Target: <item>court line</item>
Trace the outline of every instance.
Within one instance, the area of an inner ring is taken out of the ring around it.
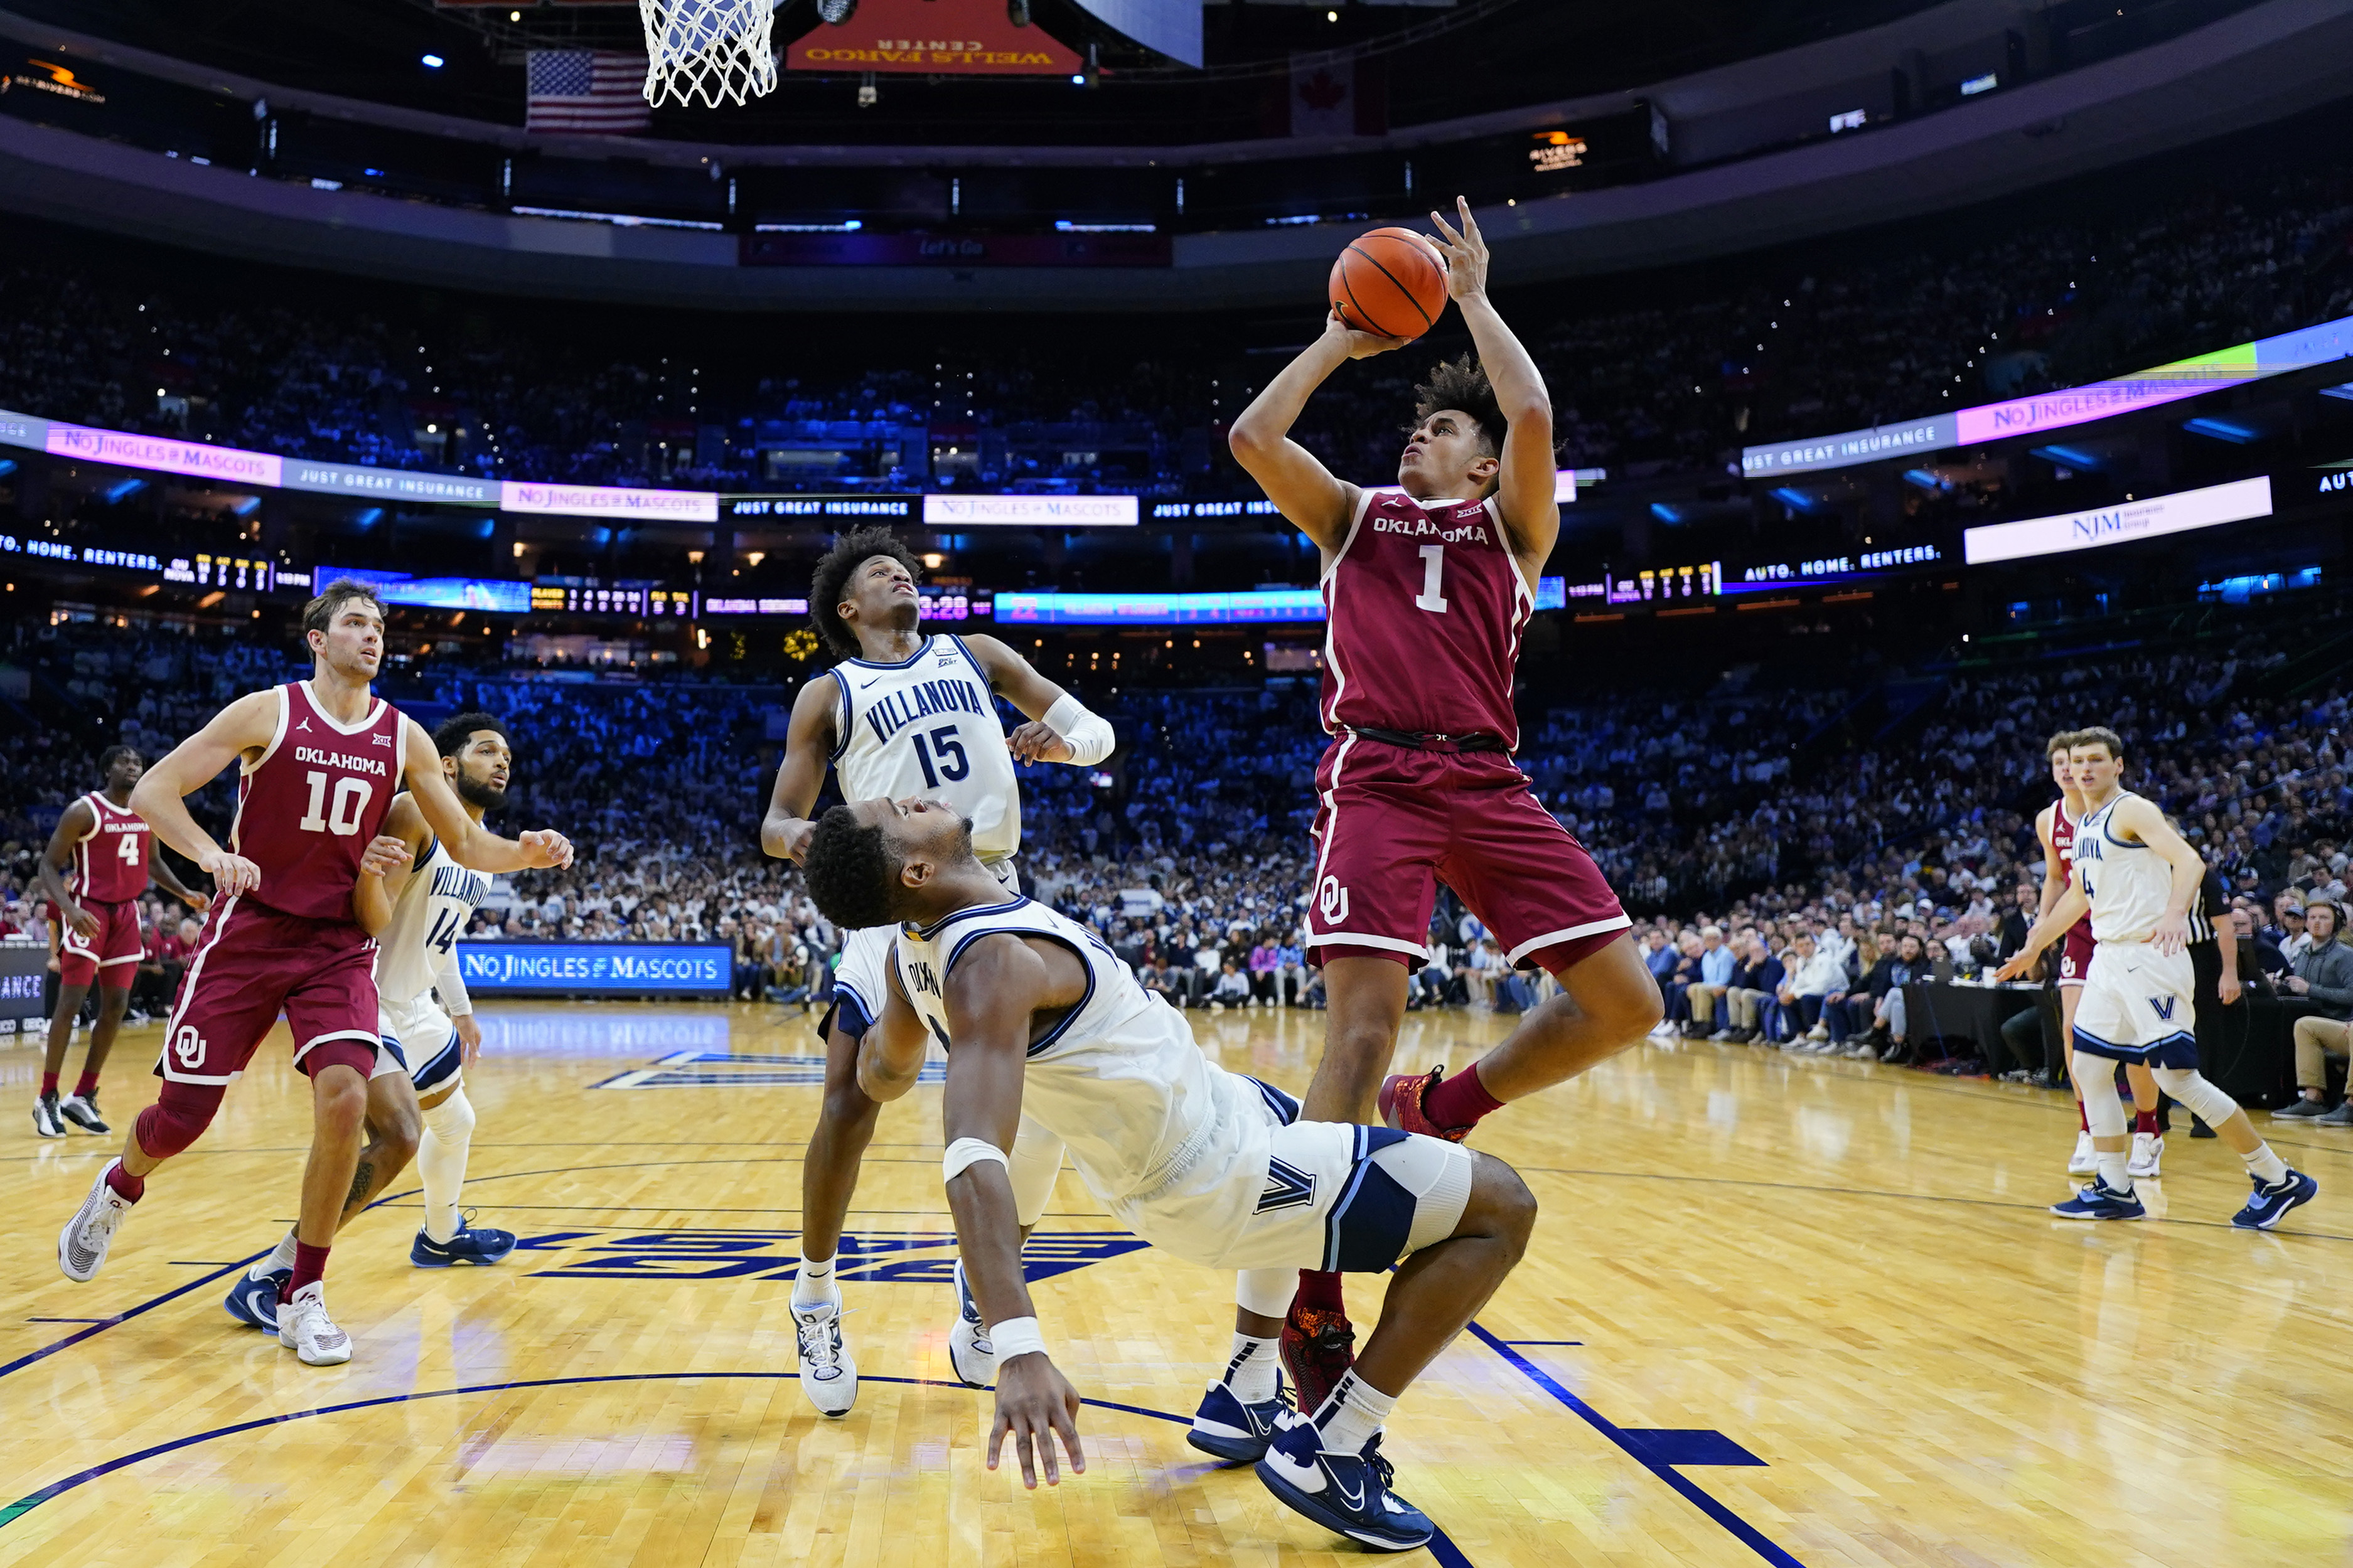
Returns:
[[[241,1260],[226,1266],[108,1318],[86,1321],[91,1325],[1,1365],[0,1378],[4,1378],[111,1328],[152,1310],[194,1290],[201,1289],[265,1256],[275,1247],[261,1249]]]
[[[299,1420],[400,1404],[448,1397],[569,1385],[690,1380],[797,1380],[797,1372],[713,1371],[709,1372],[598,1374],[523,1380],[385,1395],[269,1415],[172,1439],[106,1461],[55,1481],[0,1509],[0,1528],[5,1528],[36,1508],[81,1486],[133,1465],[206,1442]],[[1082,1397],[1082,1405],[1190,1426],[1192,1417],[1118,1402]],[[1473,1568],[1467,1558],[1440,1528],[1426,1548],[1444,1568]],[[958,1382],[864,1374],[860,1381],[985,1394],[992,1392]]]
[[[1504,1341],[1474,1321],[1467,1325],[1468,1331],[1686,1500],[1777,1568],[1805,1568],[1801,1563],[1673,1467],[1655,1461],[1630,1440],[1627,1433],[1516,1352],[1509,1342]]]

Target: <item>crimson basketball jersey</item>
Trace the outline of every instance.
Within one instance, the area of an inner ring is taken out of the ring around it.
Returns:
[[[1533,595],[1511,552],[1493,501],[1418,501],[1399,492],[1366,490],[1359,498],[1357,514],[1321,584],[1327,620],[1322,713],[1325,729],[1377,728],[1422,734],[1493,734],[1515,749],[1519,732],[1511,691],[1522,633],[1534,609]]]
[[[364,850],[379,831],[402,777],[405,762],[405,720],[389,703],[373,696],[366,716],[353,725],[340,724],[313,699],[308,680],[278,687],[279,710],[275,734],[259,759],[244,767],[230,847],[259,866],[259,885],[248,898],[285,915],[347,922],[353,918],[352,896]]]
[[[2061,863],[2063,879],[2072,882],[2073,854],[2078,825],[2068,816],[2063,798],[2053,803],[2051,833],[2053,853]],[[2090,934],[2091,919],[2087,912],[2071,930],[2080,931],[2087,938]]]
[[[151,827],[129,807],[117,807],[100,791],[83,797],[96,814],[93,827],[74,847],[74,888],[78,900],[87,902],[120,903],[136,900],[147,886]]]

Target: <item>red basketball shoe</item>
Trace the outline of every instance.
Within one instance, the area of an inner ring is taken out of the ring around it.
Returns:
[[[1466,1139],[1473,1126],[1446,1127],[1432,1122],[1424,1112],[1425,1099],[1443,1077],[1443,1068],[1434,1068],[1425,1074],[1391,1076],[1385,1080],[1378,1095],[1377,1106],[1386,1124],[1393,1129],[1434,1137],[1459,1143]]]

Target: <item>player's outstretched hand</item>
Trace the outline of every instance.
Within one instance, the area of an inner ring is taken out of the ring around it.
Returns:
[[[2021,950],[2000,966],[1997,971],[1994,978],[2000,982],[2013,981],[2022,976],[2032,964],[2037,955],[2036,952]]]
[[[1007,738],[1008,748],[1013,758],[1019,763],[1060,763],[1069,761],[1072,753],[1068,741],[1042,721],[1029,721],[1010,732]]]
[[[397,837],[384,835],[373,838],[364,851],[359,869],[362,875],[381,877],[409,863],[412,858],[408,846]]]
[[[259,869],[255,862],[241,856],[216,848],[200,857],[197,862],[198,868],[213,880],[216,896],[234,897],[254,890],[259,883]]]
[[[1081,1403],[1075,1390],[1044,1353],[1035,1352],[1013,1357],[997,1367],[996,1410],[987,1454],[987,1468],[997,1469],[1002,1442],[1010,1435],[1026,1487],[1035,1489],[1040,1467],[1049,1486],[1059,1485],[1060,1474],[1052,1442],[1058,1433],[1073,1473],[1083,1473],[1086,1466],[1075,1422]]]
[[[553,830],[529,830],[520,835],[518,841],[527,858],[527,865],[533,868],[562,868],[571,866],[574,856],[573,847],[565,836]]]
[[[1327,318],[1324,334],[1327,338],[1336,336],[1342,340],[1348,358],[1360,359],[1401,347],[1407,340],[1381,336],[1350,328],[1335,308]]]
[[[1459,232],[1434,210],[1430,217],[1443,237],[1434,245],[1446,264],[1448,294],[1459,302],[1483,294],[1489,261],[1488,248],[1465,198],[1457,196],[1457,212],[1461,228]]]

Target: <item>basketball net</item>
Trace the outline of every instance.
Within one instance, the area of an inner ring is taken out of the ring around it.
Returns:
[[[777,80],[770,37],[775,0],[638,0],[649,58],[643,95],[650,105],[705,106],[741,105],[750,96],[773,91]]]

